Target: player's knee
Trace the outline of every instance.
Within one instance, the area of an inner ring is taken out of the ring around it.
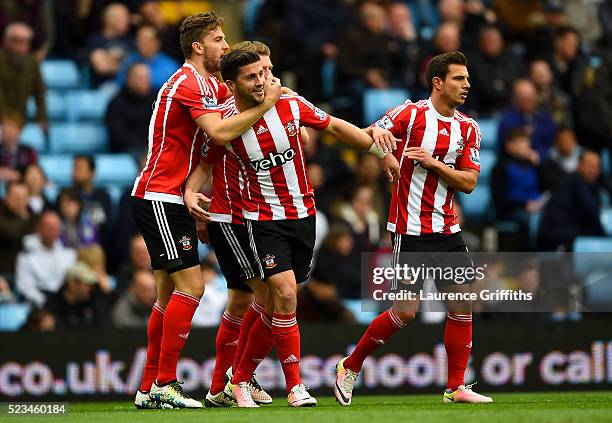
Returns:
[[[274,301],[275,307],[281,305],[285,307],[295,305],[297,300],[296,295],[296,291],[290,286],[285,286],[281,287],[277,287],[274,291]]]
[[[228,301],[226,308],[227,313],[235,317],[242,318],[248,309],[248,308],[252,302],[253,298],[252,294],[245,293],[245,295],[239,295],[231,296]]]
[[[394,309],[393,313],[400,319],[403,324],[406,324],[410,322],[416,318],[416,313],[412,311],[395,311]]]

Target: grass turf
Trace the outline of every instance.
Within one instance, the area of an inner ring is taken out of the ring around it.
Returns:
[[[2,421],[39,422],[59,420],[70,422],[111,422],[150,423],[171,421],[185,423],[209,421],[215,423],[237,423],[300,422],[349,423],[368,422],[372,423],[387,422],[487,422],[612,422],[612,391],[599,392],[562,392],[494,394],[494,404],[441,404],[441,395],[384,396],[356,396],[351,407],[340,407],[332,397],[318,397],[319,403],[316,408],[290,409],[282,398],[276,398],[274,404],[257,409],[151,410],[136,410],[130,402],[71,403],[69,415],[59,417],[24,416],[16,417],[0,417]]]

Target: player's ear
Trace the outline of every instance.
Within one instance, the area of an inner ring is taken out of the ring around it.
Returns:
[[[202,44],[199,42],[195,41],[193,42],[192,43],[192,51],[199,54],[203,54],[204,52],[204,48]]]
[[[229,80],[226,80],[224,81],[228,88],[232,91],[235,89],[235,83],[233,81]]]
[[[442,85],[443,81],[441,78],[436,76],[437,77],[432,78],[432,84],[433,88],[437,90],[441,90]]]

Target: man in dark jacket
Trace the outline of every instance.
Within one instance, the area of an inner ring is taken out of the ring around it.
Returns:
[[[11,280],[15,265],[15,260],[18,253],[22,247],[22,240],[23,236],[34,231],[34,219],[32,214],[28,208],[28,188],[24,183],[18,182],[12,182],[7,184],[5,197],[0,204],[0,274],[5,273]]]
[[[151,91],[150,76],[150,70],[145,64],[135,63],[127,70],[126,85],[109,104],[106,115],[106,120],[112,151],[118,153],[126,152],[132,154],[138,161],[144,152],[147,146],[148,128],[154,100],[154,96]]]
[[[539,229],[538,240],[539,248],[545,250],[555,250],[562,247],[566,251],[571,251],[576,237],[581,236],[599,236],[604,234],[600,219],[600,206],[597,181],[600,175],[600,159],[598,154],[590,150],[585,150],[581,155],[577,171],[568,176],[566,181],[557,185],[544,209]]]

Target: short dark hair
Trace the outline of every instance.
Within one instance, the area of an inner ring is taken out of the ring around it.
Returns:
[[[467,67],[467,58],[461,51],[455,51],[447,53],[441,54],[433,57],[428,64],[426,70],[426,75],[428,88],[431,92],[433,85],[432,81],[434,77],[438,77],[444,80],[449,70],[449,65],[453,64],[465,66]]]
[[[259,55],[251,51],[241,50],[234,50],[229,53],[222,56],[220,67],[222,77],[226,81],[230,80],[232,81],[236,81],[237,75],[240,68],[247,65],[258,62],[260,59]]]
[[[91,171],[95,172],[96,169],[95,160],[93,156],[85,155],[76,155],[74,158],[75,163],[78,160],[85,160],[87,161]]]
[[[529,135],[528,134],[524,129],[520,128],[512,128],[508,133],[505,140],[504,139],[504,144],[508,144],[522,138],[525,138],[530,139]]]
[[[261,56],[271,56],[270,48],[264,43],[260,41],[252,41],[246,40],[248,41],[243,41],[236,44],[232,47],[232,50],[241,50],[250,51],[255,53]]]
[[[184,19],[179,29],[180,37],[180,43],[181,49],[185,58],[189,59],[193,53],[192,46],[192,42],[198,42],[211,31],[212,31],[219,27],[223,27],[223,18],[217,15],[213,10],[207,13],[200,13],[192,15]]]
[[[580,36],[578,30],[572,26],[568,25],[562,25],[556,29],[554,34],[554,38],[557,39],[565,37],[568,34],[573,34],[577,36],[579,38]]]

